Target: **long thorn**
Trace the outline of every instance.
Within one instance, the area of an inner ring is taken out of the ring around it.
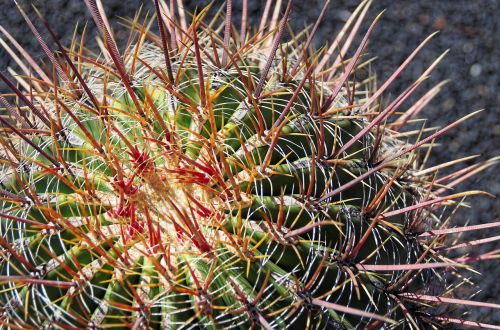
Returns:
[[[273,61],[277,50],[282,38],[284,30],[288,20],[292,5],[293,0],[289,0],[287,6],[284,16],[281,23],[277,34],[274,40],[271,52],[268,58],[265,66],[262,72],[260,77],[259,82],[253,94],[255,99],[259,98],[267,76],[271,67]]]

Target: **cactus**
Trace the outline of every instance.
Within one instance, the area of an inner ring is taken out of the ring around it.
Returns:
[[[379,18],[375,19],[348,61],[346,54],[370,3],[362,2],[330,48],[310,54],[309,47],[329,0],[309,34],[302,33],[285,42],[285,32],[292,1],[288,1],[281,20],[267,19],[271,4],[268,0],[260,28],[255,31],[246,27],[246,0],[240,30],[232,29],[232,1],[228,0],[225,19],[206,20],[209,7],[195,14],[188,26],[183,8],[155,0],[157,34],[151,20],[129,20],[131,35],[124,52],[120,52],[98,0],[85,1],[101,33],[101,56],[84,52],[75,39],[70,48],[64,48],[41,16],[58,51],[55,56],[23,10],[19,9],[47,55],[51,68],[42,68],[1,28],[13,48],[5,46],[24,72],[11,78],[0,74],[12,93],[0,97],[4,110],[1,120],[0,323],[3,328],[111,328],[154,329],[177,328],[381,328],[429,328],[456,322],[472,326],[492,326],[453,317],[432,307],[438,305],[457,304],[499,308],[495,305],[454,298],[448,277],[475,260],[497,258],[496,251],[472,258],[448,256],[446,251],[461,246],[446,240],[447,234],[500,226],[499,222],[473,227],[454,228],[450,218],[442,215],[443,206],[460,207],[467,196],[484,193],[477,191],[450,194],[450,189],[462,180],[455,175],[436,176],[445,164],[426,169],[418,154],[430,148],[433,140],[467,118],[461,119],[438,131],[401,132],[442,85],[437,86],[402,113],[402,105],[443,57],[439,57],[404,93],[385,105],[380,96],[430,39],[426,39],[382,86],[377,88],[373,76],[357,81],[356,73],[371,64],[362,56],[367,41]],[[475,173],[497,162],[493,159],[464,170]],[[29,69],[16,54],[21,53]]]

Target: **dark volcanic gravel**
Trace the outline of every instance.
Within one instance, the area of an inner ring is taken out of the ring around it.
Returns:
[[[427,36],[437,30],[442,31],[421,53],[390,90],[392,97],[399,94],[440,54],[450,48],[450,52],[421,90],[421,95],[426,89],[445,79],[451,80],[444,89],[426,109],[421,116],[428,118],[428,126],[442,126],[475,110],[487,109],[479,115],[471,119],[440,139],[441,146],[435,149],[429,163],[434,164],[478,153],[480,161],[499,155],[500,137],[500,39],[500,0],[422,0],[418,1],[406,0],[397,1],[377,0],[372,6],[368,19],[373,19],[382,9],[388,9],[373,34],[368,49],[369,55],[378,57],[373,67],[381,81],[385,80],[415,47]],[[57,34],[67,46],[76,23],[89,21],[90,32],[87,40],[91,48],[95,46],[95,28],[83,2],[79,0],[39,0],[33,1],[48,20]],[[13,0],[3,0],[0,21],[35,58],[45,58],[42,51],[17,10]],[[359,1],[352,0],[333,0],[315,41],[318,47],[330,42]],[[468,199],[473,208],[460,211],[454,222],[458,225],[468,222],[472,224],[485,223],[499,217],[499,201],[485,196]],[[500,261],[480,263],[479,270],[485,275],[473,277],[482,290],[474,299],[500,303],[500,282],[497,278],[500,274]],[[131,17],[142,2],[145,10],[153,11],[152,1],[114,0],[103,0],[109,17],[116,31],[124,31],[117,23],[118,17]],[[313,24],[321,9],[324,0],[295,1],[290,23],[297,30],[308,24]],[[477,176],[460,186],[456,190],[473,189],[484,190],[499,196],[498,166]],[[500,325],[500,314],[488,309],[474,309],[472,318]],[[263,0],[249,0],[250,22],[259,22]],[[9,65],[14,65],[4,50],[0,48],[0,69],[4,73]],[[191,11],[195,5],[204,6],[208,1],[184,1]],[[238,27],[241,1],[235,1],[235,21]],[[494,235],[491,231],[468,235],[474,239]],[[500,243],[485,245],[481,250],[500,248]],[[17,0],[26,10],[31,1]],[[0,91],[6,91],[5,85],[0,85]],[[118,36],[123,38],[126,34],[117,32]],[[216,5],[224,3],[217,0]]]

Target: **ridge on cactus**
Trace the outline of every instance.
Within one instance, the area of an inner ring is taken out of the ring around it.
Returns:
[[[363,0],[329,48],[311,51],[310,46],[329,0],[311,30],[286,37],[292,2],[267,1],[259,27],[247,27],[247,0],[242,1],[242,22],[232,22],[233,1],[228,0],[211,20],[206,19],[209,7],[189,16],[178,1],[154,0],[156,15],[141,22],[137,17],[129,21],[130,39],[115,40],[100,0],[84,0],[100,32],[101,55],[94,55],[76,36],[66,48],[40,15],[51,39],[44,40],[23,9],[19,9],[47,57],[45,65],[37,62],[0,26],[3,47],[17,63],[20,71],[0,72],[0,78],[11,91],[0,98],[3,109],[0,118],[0,328],[11,329],[115,329],[218,328],[436,329],[451,326],[498,328],[450,313],[454,305],[499,309],[498,305],[463,299],[454,290],[466,282],[459,271],[477,261],[498,258],[498,252],[460,257],[447,254],[463,246],[476,246],[499,238],[467,242],[446,239],[461,232],[500,227],[500,222],[459,228],[443,211],[444,206],[457,210],[468,196],[486,193],[480,191],[452,192],[458,183],[498,161],[493,159],[442,177],[438,171],[461,160],[426,168],[421,159],[431,149],[434,140],[475,113],[437,130],[404,131],[441,87],[440,83],[408,108],[404,104],[445,55],[438,57],[406,91],[388,103],[381,101],[386,90],[431,38],[425,39],[387,81],[377,85],[373,76],[359,81],[355,72],[372,64],[363,52],[380,14],[361,37],[360,26],[371,3]]]

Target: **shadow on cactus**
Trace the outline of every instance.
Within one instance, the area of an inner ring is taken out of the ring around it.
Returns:
[[[232,1],[221,7],[212,20],[206,19],[209,7],[193,15],[189,26],[183,8],[161,0],[155,0],[156,17],[129,21],[131,36],[121,52],[98,0],[85,1],[101,33],[101,56],[94,55],[75,37],[69,48],[64,48],[43,18],[53,46],[45,42],[24,11],[20,10],[48,58],[48,65],[37,64],[3,27],[4,46],[22,71],[0,77],[12,92],[0,97],[4,110],[1,120],[0,322],[3,328],[120,328],[143,329],[186,328],[309,328],[348,329],[438,328],[452,323],[468,326],[495,327],[443,313],[436,305],[467,305],[499,309],[498,305],[458,299],[453,290],[462,283],[458,271],[474,261],[498,258],[498,251],[471,257],[450,257],[447,252],[460,247],[480,245],[496,238],[448,245],[446,237],[465,231],[499,227],[500,223],[455,228],[451,217],[443,216],[443,206],[457,210],[465,197],[483,192],[453,193],[450,188],[497,161],[487,161],[443,177],[437,171],[456,162],[425,168],[418,155],[430,151],[434,139],[466,119],[461,119],[440,130],[403,131],[442,86],[436,86],[404,111],[402,106],[442,58],[438,58],[406,91],[385,105],[380,97],[430,38],[426,39],[386,82],[377,87],[373,76],[360,80],[355,73],[371,64],[363,52],[378,16],[356,47],[352,46],[369,7],[369,0],[361,3],[328,49],[310,52],[310,46],[329,1],[312,29],[286,39],[285,31],[292,4],[272,9],[272,1],[267,1],[260,27],[247,29],[247,1],[243,1],[242,22],[232,26]],[[457,274],[458,282],[449,279]]]

